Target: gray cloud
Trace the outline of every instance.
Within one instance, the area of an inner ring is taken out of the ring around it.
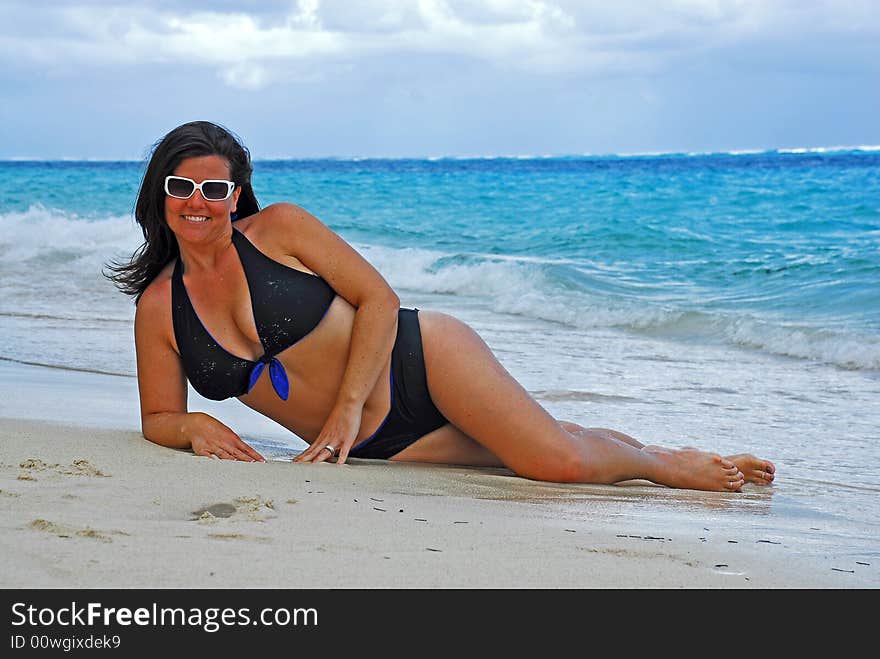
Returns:
[[[259,89],[275,82],[313,77],[318,66],[345,63],[353,67],[374,58],[428,55],[436,58],[461,57],[505,69],[540,75],[636,75],[661,72],[687,58],[703,58],[719,52],[726,56],[740,45],[750,50],[760,43],[779,58],[793,49],[774,49],[774,43],[801,44],[791,58],[809,57],[813,43],[821,53],[824,42],[833,41],[845,61],[847,48],[880,39],[880,12],[875,1],[809,2],[750,0],[681,1],[660,3],[557,0],[397,0],[266,2],[171,2],[159,0],[134,4],[120,1],[41,4],[37,16],[31,2],[16,0],[3,6],[0,57],[9,65],[44,67],[56,71],[175,62],[211,67],[223,82],[233,87]]]
[[[876,114],[880,108],[880,4],[875,0],[668,0],[664,2],[568,0],[314,0],[277,2],[167,0],[83,2],[7,0],[0,2],[0,82],[6,94],[0,108],[0,156],[132,156],[173,126],[193,118],[212,118],[246,134],[262,156],[624,152],[880,143]]]

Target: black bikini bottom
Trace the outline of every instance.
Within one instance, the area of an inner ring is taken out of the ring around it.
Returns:
[[[448,421],[435,406],[428,390],[418,313],[418,309],[401,308],[399,312],[397,334],[391,357],[391,402],[390,411],[376,432],[353,447],[348,455],[358,458],[387,459],[398,453],[425,435],[445,425]]]

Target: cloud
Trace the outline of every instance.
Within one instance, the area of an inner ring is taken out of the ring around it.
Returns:
[[[8,66],[33,66],[64,76],[86,68],[178,63],[212,69],[227,86],[256,90],[279,81],[315,79],[335,67],[366,66],[385,57],[467,61],[538,76],[583,75],[639,75],[661,72],[677,65],[742,47],[746,53],[757,44],[795,65],[814,42],[820,54],[830,40],[837,44],[839,61],[845,62],[849,53],[862,53],[880,39],[880,11],[872,0],[813,1],[777,0],[681,0],[659,3],[632,0],[609,3],[604,0],[365,0],[354,3],[344,0],[300,0],[296,2],[212,2],[207,12],[204,3],[156,0],[134,4],[122,1],[40,4],[38,17],[30,0],[13,0],[0,11],[0,60]],[[774,48],[775,43],[799,44],[797,48]]]

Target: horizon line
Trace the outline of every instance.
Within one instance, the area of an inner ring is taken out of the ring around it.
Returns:
[[[797,147],[778,147],[747,149],[735,149],[715,151],[655,151],[615,153],[609,152],[604,153],[516,154],[429,155],[395,156],[362,156],[356,155],[342,156],[338,155],[316,156],[273,156],[253,158],[252,162],[305,161],[406,161],[415,160],[432,161],[455,160],[533,160],[615,158],[695,157],[724,155],[735,156],[774,154],[789,154],[793,155],[818,154],[859,151],[864,152],[880,152],[880,144],[876,145],[852,145]],[[31,156],[0,156],[0,162],[80,162],[135,163],[145,162],[149,157],[141,158],[79,157],[71,156],[53,157]]]

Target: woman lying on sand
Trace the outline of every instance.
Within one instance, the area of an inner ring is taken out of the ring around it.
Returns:
[[[233,397],[284,426],[311,445],[294,462],[346,461],[350,457],[508,468],[525,478],[558,482],[611,483],[637,478],[672,487],[737,492],[747,482],[766,485],[774,480],[774,464],[747,454],[724,457],[699,450],[645,446],[623,433],[554,420],[502,366],[473,329],[446,313],[400,308],[399,299],[380,274],[349,245],[311,214],[294,204],[279,203],[260,210],[251,185],[252,167],[248,150],[225,128],[202,121],[184,124],[168,133],[154,148],[137,199],[135,214],[146,239],[129,263],[112,266],[114,282],[136,300],[135,334],[142,427],[145,438],[167,447],[191,449],[197,455],[248,461],[264,459],[231,429],[208,414],[187,411],[187,379],[202,396],[217,400]]]

